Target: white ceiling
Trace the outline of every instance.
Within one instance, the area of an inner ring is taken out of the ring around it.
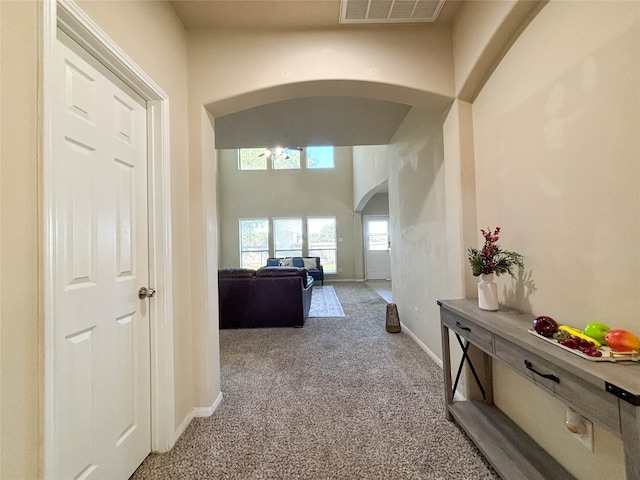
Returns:
[[[341,1],[337,0],[171,0],[170,2],[186,29],[273,29],[284,28],[293,29],[316,28],[353,28],[339,24]],[[458,0],[447,0],[438,15],[436,25],[450,25],[462,2]],[[393,28],[398,25],[388,25],[384,28]]]
[[[408,105],[377,99],[342,97],[305,97],[264,105],[215,118],[216,138],[216,148],[265,147],[279,145],[283,146],[334,145],[338,146],[387,144],[410,109]],[[360,25],[340,25],[340,0],[172,0],[171,3],[186,29],[227,29],[252,31],[278,29],[351,29],[376,28],[395,29],[404,28],[404,24]],[[444,5],[435,24],[440,25],[450,25],[461,2],[448,0]],[[434,23],[424,24],[424,28],[431,28]]]
[[[340,0],[194,0],[172,0],[171,3],[186,29],[251,29],[304,28],[330,28],[338,25],[340,6]]]

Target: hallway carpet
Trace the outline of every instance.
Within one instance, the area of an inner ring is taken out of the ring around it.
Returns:
[[[211,418],[195,418],[170,453],[148,456],[132,478],[137,480],[148,479],[311,479],[315,480],[380,479],[478,480],[499,478],[457,426],[444,418],[441,369],[404,333],[390,334],[385,331],[386,302],[364,283],[338,283],[335,289],[346,315],[342,318],[309,319],[303,328],[233,329],[220,331],[223,400]]]

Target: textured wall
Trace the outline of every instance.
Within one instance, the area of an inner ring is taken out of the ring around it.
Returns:
[[[354,201],[355,209],[359,211],[364,207],[373,195],[377,192],[381,185],[387,182],[389,177],[386,152],[386,145],[378,145],[374,146],[353,146],[354,196]]]
[[[41,386],[40,369],[40,328],[39,317],[40,303],[38,271],[39,248],[38,199],[38,121],[37,76],[38,72],[37,43],[38,3],[25,2],[0,2],[0,22],[1,34],[0,53],[1,129],[0,224],[0,318],[1,324],[0,369],[0,478],[37,478],[40,431],[39,411]]]
[[[438,27],[410,26],[383,29],[342,26],[331,30],[283,30],[274,31],[254,30],[194,30],[189,32],[191,87],[190,93],[199,104],[210,105],[214,115],[223,115],[255,106],[285,99],[321,95],[360,96],[394,101],[411,105],[416,93],[429,93],[451,97],[453,93],[453,64],[449,31]]]
[[[511,48],[473,104],[478,226],[502,226],[501,245],[526,255],[526,273],[515,282],[500,278],[500,301],[537,315],[548,314],[561,322],[582,328],[586,322],[596,320],[640,333],[638,318],[640,310],[640,194],[638,188],[640,181],[640,91],[640,5],[636,2],[607,2],[606,10],[600,2],[549,2]],[[597,427],[593,455],[572,439],[564,427],[564,406],[512,374],[497,368],[497,403],[580,479],[623,478],[620,442]]]
[[[420,109],[413,108],[387,147],[389,174],[389,212],[392,231],[393,245],[391,252],[392,276],[394,301],[398,306],[400,320],[436,355],[440,355],[439,316],[436,300],[447,296],[447,258],[444,162],[442,130],[442,120]]]

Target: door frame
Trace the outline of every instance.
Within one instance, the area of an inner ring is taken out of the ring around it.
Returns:
[[[61,29],[122,80],[147,102],[149,270],[150,286],[158,291],[154,301],[150,303],[151,425],[150,450],[158,452],[168,451],[175,444],[175,424],[172,267],[171,216],[169,136],[169,96],[130,59],[76,4],[69,0],[44,0],[41,22],[42,39],[40,45],[40,105],[42,122],[41,147],[40,214],[41,222],[41,282],[43,294],[43,360],[42,364],[43,390],[43,411],[44,477],[49,478],[57,469],[55,452],[53,391],[55,387],[53,366],[56,358],[54,348],[55,277],[56,251],[55,196],[52,188],[56,174],[54,167],[52,129],[53,125],[54,67],[54,50],[57,40],[57,28]]]
[[[368,220],[373,219],[386,219],[389,227],[389,214],[368,214],[363,216],[362,229],[363,241],[364,263],[364,276],[368,281],[368,265],[369,261],[368,256],[367,242],[368,230]],[[388,231],[389,241],[390,243],[390,233],[390,229]],[[390,248],[387,251],[390,258]],[[389,274],[391,274],[391,267],[389,270]]]

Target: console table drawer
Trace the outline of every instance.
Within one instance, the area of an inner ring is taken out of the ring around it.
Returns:
[[[543,358],[523,350],[511,343],[501,338],[495,338],[495,352],[496,356],[537,384],[543,387],[567,403],[591,421],[597,421],[615,433],[620,434],[621,430],[619,412],[618,399],[604,390],[604,385],[600,388],[582,380]]]
[[[472,343],[488,353],[493,354],[494,350],[494,337],[492,333],[484,328],[460,316],[451,313],[445,310],[441,310],[441,320],[443,324],[463,337],[467,338]]]

